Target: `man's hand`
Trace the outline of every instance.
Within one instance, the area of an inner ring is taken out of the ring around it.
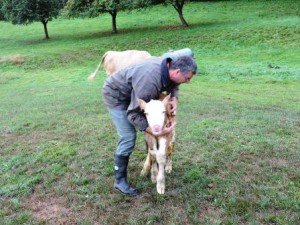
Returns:
[[[171,97],[170,101],[169,101],[171,105],[171,110],[170,111],[172,115],[176,115],[177,109],[177,104],[178,102],[177,97]]]
[[[153,134],[151,128],[149,127],[144,131],[156,137],[158,137],[162,136],[167,135],[172,132],[175,128],[176,124],[176,122],[173,122],[173,123],[168,126],[169,127],[165,126],[163,129],[161,133],[157,135],[158,134]]]
[[[165,126],[160,135],[157,136],[161,136],[166,135],[170,133],[175,129],[176,123],[177,122],[172,122],[174,123],[170,124],[170,126],[166,127],[168,126]]]

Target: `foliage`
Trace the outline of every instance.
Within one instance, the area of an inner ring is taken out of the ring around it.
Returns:
[[[6,20],[10,21],[14,24],[28,24],[37,21],[43,23],[45,30],[45,34],[46,38],[49,38],[48,33],[46,28],[46,24],[54,18],[56,18],[63,7],[66,0],[3,0],[2,11]]]
[[[151,0],[86,0],[68,0],[63,14],[68,17],[95,17],[102,13],[109,13],[112,17],[112,23],[113,33],[117,32],[116,18],[118,12],[127,10],[131,10],[139,8],[143,8],[149,6]]]
[[[26,24],[31,23],[36,21],[43,22],[47,22],[58,16],[60,10],[64,4],[64,0],[8,0],[3,0],[3,6],[2,8],[5,15],[6,19],[10,21],[14,24]]]
[[[5,19],[4,14],[2,10],[3,2],[3,0],[0,0],[0,21],[4,21]]]

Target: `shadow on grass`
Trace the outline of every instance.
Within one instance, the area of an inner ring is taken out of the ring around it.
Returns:
[[[50,34],[50,39],[40,38],[36,39],[24,40],[22,42],[27,45],[32,45],[39,44],[50,43],[63,40],[65,39],[68,40],[86,40],[103,38],[108,37],[113,37],[123,35],[134,32],[139,33],[141,33],[145,31],[151,32],[172,31],[182,31],[190,29],[205,28],[206,28],[223,25],[223,24],[227,24],[236,23],[236,21],[216,21],[218,22],[213,22],[201,23],[203,22],[189,24],[189,27],[188,27],[181,25],[159,26],[148,27],[144,27],[146,26],[133,28],[123,29],[119,29],[117,33],[113,33],[112,31],[104,30],[105,31],[87,33],[83,33],[75,35],[63,35],[51,36]]]

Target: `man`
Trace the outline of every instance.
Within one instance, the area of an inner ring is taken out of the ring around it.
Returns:
[[[197,70],[197,66],[193,58],[189,56],[180,56],[175,59],[160,57],[152,57],[134,65],[130,66],[115,73],[108,77],[103,86],[102,92],[104,100],[116,129],[119,136],[119,140],[115,154],[115,179],[114,188],[122,193],[130,196],[134,196],[138,194],[137,190],[129,185],[127,181],[127,167],[129,159],[134,147],[136,138],[136,129],[152,134],[145,116],[139,107],[138,98],[148,102],[152,99],[158,99],[160,93],[164,92],[171,93],[171,100],[172,112],[176,114],[179,87],[180,83],[189,83],[193,76]],[[173,130],[175,125],[164,129],[160,135],[168,134]]]

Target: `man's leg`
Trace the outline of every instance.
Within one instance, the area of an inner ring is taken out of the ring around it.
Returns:
[[[136,131],[133,125],[128,121],[126,111],[117,110],[109,109],[110,116],[116,128],[119,137],[119,141],[117,147],[115,155],[115,165],[114,169],[115,173],[115,181],[114,185],[115,189],[122,193],[127,195],[134,196],[138,194],[137,190],[131,187],[130,186],[127,181],[127,168],[129,160],[130,155],[132,152],[135,145],[136,135]]]

